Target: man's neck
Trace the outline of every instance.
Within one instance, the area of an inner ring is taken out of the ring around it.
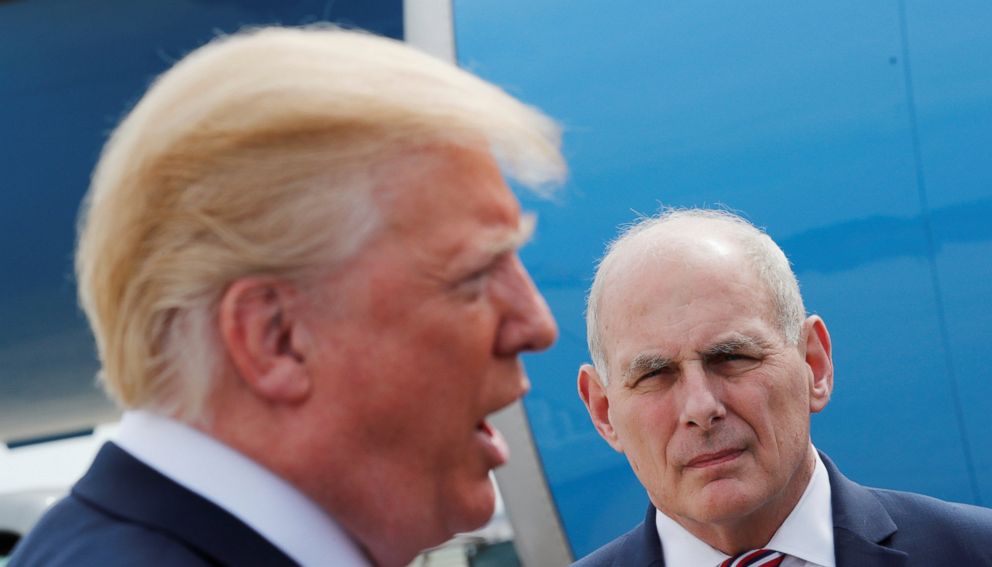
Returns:
[[[319,564],[328,559],[336,565],[364,566],[368,564],[357,545],[342,528],[340,524],[289,482],[232,447],[194,427],[142,410],[132,410],[124,414],[115,442],[133,456],[187,489],[212,502],[243,522],[301,564]]]

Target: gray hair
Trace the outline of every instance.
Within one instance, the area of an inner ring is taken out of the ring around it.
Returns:
[[[724,210],[702,209],[680,209],[670,208],[653,217],[644,218],[623,228],[618,236],[608,244],[604,255],[598,264],[595,276],[587,298],[586,318],[588,347],[600,378],[606,385],[608,364],[600,333],[598,312],[602,299],[606,277],[633,242],[650,238],[659,243],[664,237],[661,229],[684,223],[708,223],[732,236],[742,247],[746,259],[760,280],[765,283],[777,313],[778,324],[786,341],[794,346],[798,342],[806,312],[795,275],[785,254],[767,234],[739,215]]]

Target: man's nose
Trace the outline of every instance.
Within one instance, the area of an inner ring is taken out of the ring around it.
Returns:
[[[683,395],[681,422],[691,427],[699,427],[704,430],[708,430],[725,418],[726,409],[721,400],[721,394],[719,384],[715,381],[720,379],[708,375],[701,364],[689,362],[683,365],[681,378]]]
[[[548,348],[554,343],[558,335],[557,325],[544,298],[539,292],[520,260],[514,257],[505,281],[501,282],[499,294],[505,310],[496,343],[496,354],[505,356],[514,355],[523,351],[540,351]]]

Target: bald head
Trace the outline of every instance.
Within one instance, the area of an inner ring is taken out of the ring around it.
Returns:
[[[794,344],[798,341],[805,312],[797,281],[785,255],[769,236],[741,217],[725,211],[701,209],[667,210],[657,216],[645,219],[627,228],[610,244],[598,267],[588,298],[586,319],[589,349],[600,377],[605,383],[608,379],[608,356],[607,340],[611,331],[604,316],[610,309],[610,302],[625,295],[624,290],[637,285],[646,267],[664,265],[694,269],[705,269],[729,280],[739,280],[743,283],[755,278],[765,287],[770,321],[777,325],[788,343]]]

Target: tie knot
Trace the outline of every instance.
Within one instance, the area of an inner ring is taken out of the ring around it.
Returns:
[[[785,556],[780,552],[766,549],[758,549],[744,552],[736,555],[724,561],[719,567],[776,567],[780,565]]]

